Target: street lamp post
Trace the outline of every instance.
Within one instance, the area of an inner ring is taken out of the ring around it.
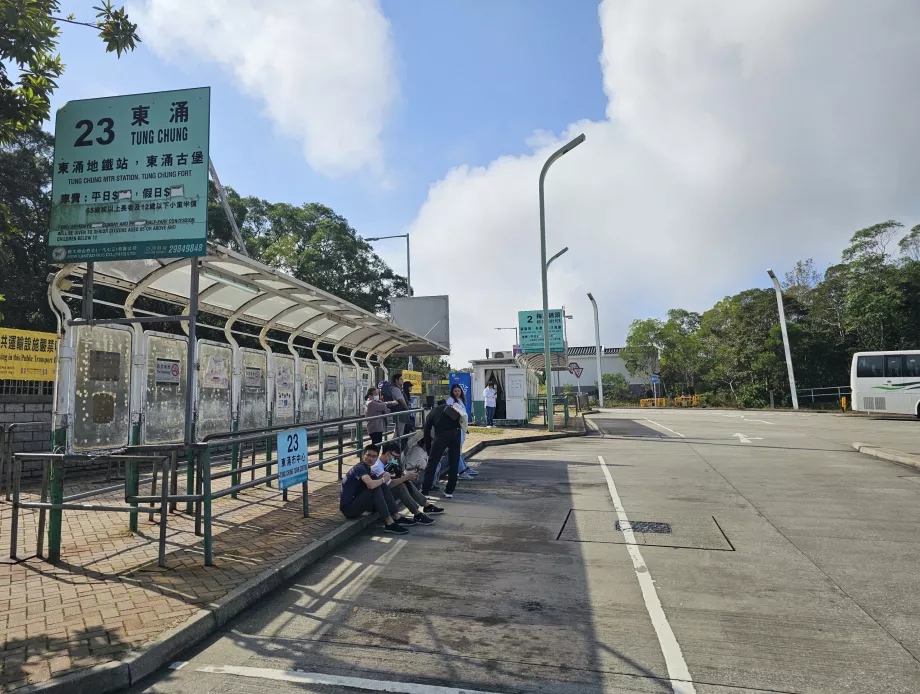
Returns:
[[[598,379],[599,407],[603,407],[603,388],[602,379],[603,375],[602,370],[602,356],[599,329],[599,322],[597,305],[592,293],[588,292],[587,295],[592,304],[594,316],[596,344],[596,364]]]
[[[571,315],[566,314],[565,310],[565,306],[563,306],[563,317],[564,321],[563,325],[564,329],[564,341],[566,361],[567,362],[568,354],[567,350],[568,346],[567,335],[567,321],[575,318]],[[576,380],[577,392],[579,396],[579,408],[580,406],[580,396],[581,392],[580,387],[580,379],[576,374]],[[568,366],[568,363],[565,365]]]
[[[541,269],[543,312],[545,371],[547,388],[547,416],[548,428],[550,432],[554,432],[554,415],[552,393],[552,381],[551,377],[552,369],[549,332],[549,311],[548,302],[546,244],[544,186],[545,178],[548,170],[555,161],[585,141],[585,134],[580,134],[557,150],[547,159],[540,173],[538,189],[539,193],[539,212],[541,256]],[[558,253],[553,259],[562,254]]]
[[[789,341],[783,303],[782,292],[780,284],[772,269],[767,268],[767,271],[773,283],[776,295],[782,335],[783,339],[785,355],[793,405],[793,409],[798,410],[798,401]]]
[[[406,250],[407,254],[407,284],[408,296],[413,296],[411,280],[410,240],[408,232],[407,234],[402,234],[379,237],[370,237],[365,239],[365,241],[369,242],[395,238],[405,238],[407,246]],[[408,359],[408,369],[411,371],[414,365],[412,355]]]

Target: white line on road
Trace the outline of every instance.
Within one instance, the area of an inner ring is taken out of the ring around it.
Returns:
[[[752,443],[752,440],[763,440],[762,437],[749,437],[743,434],[739,433],[735,433],[732,437],[738,437],[740,443],[748,443],[748,444]]]
[[[400,693],[401,694],[497,694],[486,691],[384,680],[377,680],[294,670],[284,670],[237,666],[208,666],[197,669],[200,672],[231,675],[302,684],[315,684],[354,688],[371,691]]]
[[[757,419],[751,419],[745,421],[750,421],[755,422],[753,421],[764,423],[764,424],[773,425],[773,423],[765,420]]]
[[[681,649],[666,617],[649,570],[642,557],[638,547],[626,513],[619,496],[613,479],[607,467],[603,456],[597,455],[623,532],[627,550],[631,558],[645,604],[657,636],[665,661],[674,694],[697,694]]]
[[[654,425],[666,430],[682,438],[686,438],[684,435],[671,429],[670,428],[652,420],[645,418],[645,421],[647,421]]]

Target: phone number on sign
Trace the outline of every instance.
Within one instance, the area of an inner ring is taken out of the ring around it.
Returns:
[[[150,252],[154,254],[193,254],[201,252],[204,247],[204,242],[199,243],[173,244],[163,244],[151,248]]]

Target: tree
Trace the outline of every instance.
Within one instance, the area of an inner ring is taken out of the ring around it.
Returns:
[[[56,51],[59,33],[58,22],[66,22],[96,28],[106,47],[106,52],[116,52],[119,58],[124,51],[133,50],[140,39],[136,33],[137,25],[130,22],[124,8],[115,9],[109,0],[92,9],[97,10],[95,23],[78,22],[73,17],[63,18],[54,16],[60,11],[60,0],[0,0],[0,14],[4,26],[0,34],[0,144],[11,144],[17,134],[26,132],[49,118],[51,97],[64,70],[64,65]],[[8,73],[10,69],[18,70],[18,79],[15,83]]]
[[[604,373],[602,379],[605,400],[609,400],[615,402],[621,402],[631,400],[631,394],[629,384],[624,375],[619,373]]]
[[[630,374],[649,376],[657,369],[659,351],[662,345],[661,336],[663,325],[661,321],[654,319],[634,320],[630,326],[626,341],[626,345],[620,353]]]
[[[0,145],[0,199],[3,205],[0,220],[0,294],[4,295],[4,321],[7,326],[23,329],[54,330],[55,322],[46,298],[47,286],[46,278],[53,269],[46,263],[47,228],[50,211],[50,187],[53,152],[53,139],[51,135],[35,127],[16,138],[12,144]]]
[[[378,315],[387,315],[391,297],[407,294],[407,279],[395,274],[389,267],[358,234],[345,218],[320,203],[309,203],[299,206],[283,203],[273,203],[254,197],[241,198],[232,188],[225,188],[231,208],[250,256]],[[209,198],[209,238],[233,246],[230,228],[213,186]]]
[[[909,261],[920,262],[920,223],[912,228],[910,232],[898,242],[899,247],[904,258]]]

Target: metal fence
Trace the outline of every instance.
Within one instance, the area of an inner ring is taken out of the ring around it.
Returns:
[[[31,381],[8,379],[0,379],[0,395],[21,395],[44,396],[52,396],[54,391],[54,381]]]
[[[815,405],[831,403],[838,404],[843,397],[851,398],[851,388],[848,384],[844,386],[837,386],[801,389],[796,390],[797,396],[800,404],[810,404]]]
[[[10,559],[16,559],[18,550],[19,515],[22,508],[40,511],[36,543],[37,556],[53,561],[60,559],[62,536],[62,512],[72,510],[128,513],[128,529],[137,533],[139,514],[159,515],[159,567],[166,567],[166,536],[169,511],[184,503],[186,513],[195,515],[195,534],[203,538],[204,565],[213,566],[212,523],[212,503],[225,495],[236,499],[239,492],[262,485],[270,488],[279,479],[277,451],[273,451],[276,434],[294,429],[305,429],[315,445],[308,448],[308,468],[324,469],[324,465],[336,464],[339,480],[343,475],[343,460],[359,455],[369,437],[365,437],[367,421],[406,422],[409,416],[426,415],[423,407],[400,413],[320,422],[309,424],[281,425],[245,431],[214,434],[191,446],[132,446],[117,454],[97,456],[92,460],[126,467],[123,483],[65,496],[64,481],[68,467],[85,462],[91,456],[56,453],[13,453],[7,475],[11,474],[13,512],[11,530]],[[21,494],[22,467],[26,461],[41,461],[43,468],[39,501],[24,501]],[[124,488],[124,505],[86,503],[91,497],[114,492]],[[309,479],[301,484],[303,516],[309,516]],[[390,426],[385,426],[385,440],[407,439],[412,433],[396,435]],[[216,491],[212,489],[213,481],[230,477],[230,486]],[[180,468],[184,458],[185,469],[185,491],[180,493]],[[151,494],[141,494],[140,486],[151,482]],[[142,479],[140,467],[150,465],[150,475]],[[291,488],[283,490],[283,500],[287,500]],[[47,554],[44,544],[47,519]],[[249,480],[242,479],[249,472]]]

